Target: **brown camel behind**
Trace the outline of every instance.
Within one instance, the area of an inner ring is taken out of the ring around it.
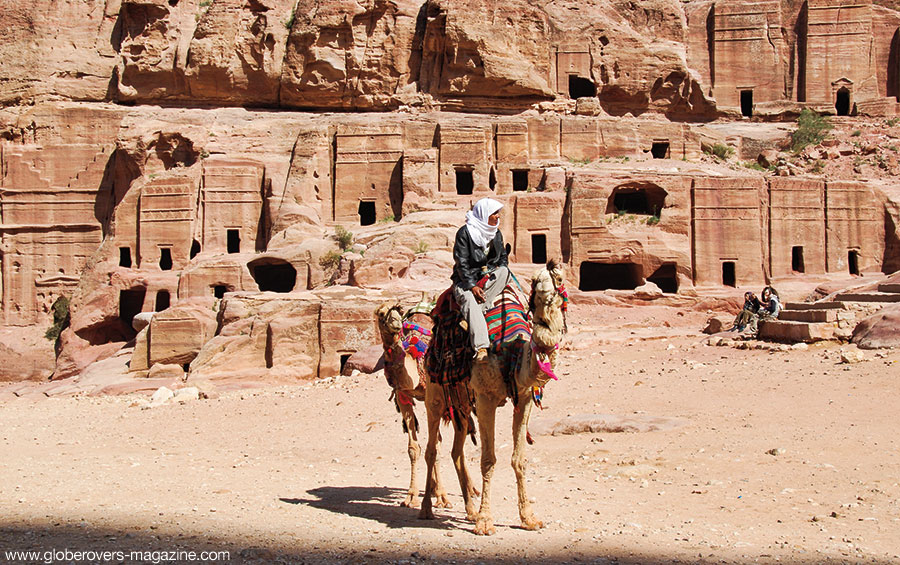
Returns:
[[[411,467],[410,483],[407,495],[401,506],[415,507],[418,501],[417,474],[417,462],[421,454],[421,449],[418,442],[418,422],[414,409],[416,400],[425,400],[425,384],[426,376],[422,364],[403,347],[404,338],[410,339],[412,335],[426,343],[430,342],[430,333],[433,324],[430,315],[414,311],[406,316],[402,314],[403,307],[398,303],[387,302],[380,305],[375,312],[376,323],[381,337],[384,350],[385,368],[385,376],[392,389],[391,398],[401,416],[404,431],[408,436],[408,451]],[[434,472],[436,506],[449,506],[446,492],[443,488],[438,465],[434,467]],[[404,318],[409,322],[427,331],[428,335],[409,326],[404,330]]]

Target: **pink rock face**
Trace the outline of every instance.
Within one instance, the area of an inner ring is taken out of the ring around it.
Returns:
[[[745,110],[792,113],[802,98],[824,111],[897,112],[896,31],[900,16],[893,8],[843,0],[776,3],[586,0],[578,3],[480,0],[316,1],[263,0],[72,2],[33,1],[0,14],[0,326],[47,329],[58,297],[71,297],[67,328],[59,339],[56,377],[77,374],[93,362],[132,344],[133,372],[142,375],[156,364],[193,365],[199,377],[262,375],[292,379],[336,374],[346,356],[368,346],[370,297],[384,293],[435,292],[448,286],[454,236],[471,204],[487,195],[504,203],[501,226],[512,262],[523,266],[563,259],[588,297],[601,290],[621,291],[616,304],[657,300],[679,305],[697,287],[759,285],[768,278],[889,270],[900,264],[897,198],[891,185],[798,176],[799,165],[783,166],[784,178],[703,163],[700,139],[709,132],[695,123]],[[876,158],[889,137],[868,136],[864,143],[809,148],[802,159]],[[742,137],[740,159],[752,159],[779,140]],[[49,374],[44,363],[9,370],[30,377]],[[150,327],[138,336],[133,317],[152,315]],[[33,360],[19,344],[3,343],[4,350]],[[45,352],[52,344],[29,342],[29,350]],[[269,311],[283,305],[296,319]]]
[[[889,306],[874,315],[867,318],[860,322],[853,331],[852,338],[853,343],[864,349],[892,348],[900,347],[900,306]]]

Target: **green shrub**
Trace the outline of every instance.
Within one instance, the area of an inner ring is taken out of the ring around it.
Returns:
[[[295,22],[295,14],[296,13],[292,12],[289,18],[289,19],[284,22],[284,25],[286,29],[291,30]]]
[[[379,224],[392,222],[395,221],[395,217],[393,214],[389,214],[389,215],[379,220],[378,221]]]
[[[704,150],[707,154],[711,154],[718,158],[723,160],[727,160],[734,152],[734,148],[726,144],[717,143],[709,147]]]
[[[414,253],[419,254],[423,254],[427,252],[429,248],[429,246],[426,242],[419,240],[421,241],[418,241],[416,246],[414,249]]]
[[[814,174],[819,174],[824,172],[825,166],[825,162],[820,160],[814,162],[809,170]]]
[[[341,249],[345,251],[351,247],[353,243],[353,234],[341,225],[335,225],[335,236]]]
[[[53,314],[53,324],[45,334],[45,338],[51,341],[56,341],[61,333],[69,324],[69,300],[64,296],[60,296],[53,304],[51,309]]]
[[[745,167],[749,169],[760,171],[766,171],[768,170],[757,162],[754,162],[750,161],[752,162],[747,162],[743,163],[744,167]]]
[[[900,117],[895,117],[887,120],[886,123],[889,127],[893,127],[900,123]]]
[[[336,269],[339,265],[342,257],[341,253],[334,251],[330,251],[319,259],[320,266],[327,270],[332,270]]]
[[[857,130],[859,129],[855,130],[851,133],[852,138],[853,137],[858,137],[862,135],[862,134],[861,130]]]
[[[810,145],[816,145],[822,142],[825,138],[832,126],[828,119],[809,109],[804,109],[798,118],[798,128],[791,134],[792,142],[791,149],[795,152],[799,152],[804,148]]]
[[[653,215],[649,217],[648,217],[645,222],[648,225],[655,225],[659,223],[660,219],[659,215]]]

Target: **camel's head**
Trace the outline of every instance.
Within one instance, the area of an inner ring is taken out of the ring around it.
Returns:
[[[540,269],[533,275],[531,294],[529,305],[532,312],[535,325],[547,328],[551,334],[558,335],[556,344],[566,332],[564,313],[567,302],[567,296],[564,284],[564,277],[562,265],[558,265],[552,260],[547,263],[546,267]]]
[[[386,302],[379,305],[375,312],[376,321],[379,327],[379,331],[383,334],[395,335],[400,333],[402,326],[402,305],[398,302]]]

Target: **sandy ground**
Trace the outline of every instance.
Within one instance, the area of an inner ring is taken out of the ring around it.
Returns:
[[[138,407],[140,396],[42,398],[5,396],[0,406],[0,550],[230,551],[230,562],[470,563],[513,562],[857,562],[900,563],[900,456],[895,425],[900,409],[900,352],[867,353],[865,362],[840,365],[838,345],[813,346],[804,351],[761,351],[708,346],[698,333],[706,313],[680,314],[672,308],[620,308],[576,306],[571,310],[572,348],[563,351],[559,382],[548,385],[544,410],[533,415],[533,430],[582,419],[666,423],[658,431],[537,435],[528,452],[529,495],[546,528],[533,533],[518,528],[513,469],[509,467],[511,406],[499,413],[498,467],[494,483],[495,537],[478,537],[466,520],[445,442],[441,467],[455,506],[437,510],[437,521],[418,521],[417,510],[399,507],[409,478],[405,439],[381,375],[361,375],[286,387],[224,392],[214,398],[148,409]],[[479,450],[467,443],[468,464],[480,485]]]

